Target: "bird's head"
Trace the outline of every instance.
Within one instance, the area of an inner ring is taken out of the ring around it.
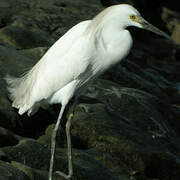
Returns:
[[[112,26],[124,29],[130,26],[134,26],[140,28],[142,28],[157,34],[161,36],[163,36],[168,39],[171,39],[169,35],[168,35],[162,31],[145,20],[138,11],[138,10],[131,6],[132,5],[125,4],[121,4],[119,5],[115,5],[108,8],[103,11],[105,12],[100,13],[100,17],[103,17],[104,21],[105,23],[105,21],[112,24]]]
[[[144,29],[152,32],[157,34],[161,36],[163,36],[168,39],[171,39],[171,37],[164,32],[159,29],[151,24],[142,17],[141,15],[134,7],[130,6],[128,8],[128,4],[126,9],[125,7],[126,10],[124,11],[128,11],[125,13],[127,13],[127,17],[129,20],[129,26],[134,26],[139,28],[143,28]]]

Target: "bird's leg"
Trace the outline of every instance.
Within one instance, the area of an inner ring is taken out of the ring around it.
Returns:
[[[67,142],[68,158],[68,175],[66,175],[63,173],[59,171],[56,171],[56,173],[64,177],[69,180],[70,180],[73,174],[72,158],[72,153],[71,140],[71,136],[70,132],[71,128],[71,123],[74,115],[74,111],[77,103],[78,101],[78,97],[76,97],[72,107],[72,114],[71,112],[66,123],[66,132]]]
[[[73,174],[72,158],[72,154],[71,141],[71,136],[70,132],[71,126],[71,122],[73,118],[73,113],[71,113],[68,118],[67,122],[66,123],[66,130],[67,142],[68,158],[68,175],[66,175],[62,172],[58,171],[55,172],[58,174],[69,180],[70,180]]]
[[[67,139],[68,153],[68,172],[69,178],[71,178],[73,174],[72,157],[72,153],[71,140],[71,136],[70,132],[71,126],[71,122],[73,118],[73,115],[75,114],[71,113],[68,118],[66,125],[66,133]]]
[[[55,145],[56,147],[56,136],[59,126],[61,122],[62,116],[65,109],[66,105],[62,105],[61,108],[56,124],[51,136],[51,157],[50,161],[49,174],[49,180],[52,180],[53,167],[54,163]]]

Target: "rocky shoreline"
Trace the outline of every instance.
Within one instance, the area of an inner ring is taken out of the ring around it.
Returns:
[[[158,4],[162,11],[158,16],[159,27],[169,33],[173,39],[173,43],[141,30],[130,29],[134,39],[134,46],[129,56],[119,64],[106,72],[93,84],[89,87],[87,92],[81,97],[76,109],[72,127],[73,160],[74,172],[73,180],[180,180],[180,50],[179,46],[180,42],[179,24],[180,20],[179,10],[172,7],[166,2],[166,6]],[[8,97],[5,81],[3,79],[6,74],[18,76],[34,65],[52,44],[72,26],[83,20],[90,19],[104,8],[100,1],[94,0],[90,2],[82,0],[6,0],[0,0],[0,7],[0,180],[47,180],[50,154],[50,143],[51,133],[58,115],[60,105],[51,106],[48,110],[41,109],[31,117],[27,117],[27,115],[19,116],[16,110],[11,107],[11,103]],[[55,170],[67,171],[66,140],[64,131],[58,133]],[[141,11],[151,5],[150,0],[143,4],[132,0],[135,6],[139,7]],[[64,116],[64,122],[71,111],[71,102]],[[55,175],[54,180],[62,180],[59,176]],[[156,20],[152,14],[152,23],[156,23]],[[151,15],[152,12],[148,11],[145,16]]]

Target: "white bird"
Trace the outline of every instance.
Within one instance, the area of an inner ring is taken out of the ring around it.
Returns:
[[[146,29],[170,39],[168,35],[147,22],[134,7],[126,4],[119,5],[115,5],[107,8],[100,13],[91,20],[81,22],[73,27],[52,46],[34,67],[26,74],[19,78],[6,77],[11,100],[13,101],[12,106],[19,109],[19,114],[23,114],[26,112],[30,115],[37,111],[40,106],[44,106],[44,104],[48,104],[61,103],[61,109],[54,129],[52,133],[51,146],[51,156],[49,172],[49,180],[52,180],[56,134],[61,121],[62,115],[67,104],[74,95],[76,100],[91,82],[99,75],[105,71],[105,70],[119,62],[128,54],[132,46],[133,42],[130,32],[126,28],[129,26],[133,26]],[[71,114],[66,123],[66,129],[68,149],[68,175],[67,175],[60,171],[56,172],[67,179],[71,179],[73,172],[71,154],[71,147],[70,130],[72,115],[74,114]]]

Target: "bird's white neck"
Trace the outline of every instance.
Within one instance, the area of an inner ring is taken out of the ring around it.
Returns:
[[[121,60],[126,57],[126,56],[129,52],[132,46],[133,41],[131,35],[129,31],[124,29],[122,30],[113,27],[113,29],[110,27],[108,27],[104,29],[103,30],[101,33],[101,40],[100,38],[101,43],[100,43],[102,47],[100,48],[104,48],[104,53],[106,54],[105,56],[107,60],[105,61],[108,61],[113,65],[117,63]]]
[[[93,53],[95,53],[96,54],[94,59],[92,59],[93,63],[92,64],[93,71],[96,75],[99,74],[103,73],[105,71],[110,67],[116,64],[126,57],[130,50],[132,45],[132,38],[129,32],[130,31],[124,30],[117,32],[116,33],[114,37],[114,31],[112,35],[107,28],[104,32],[101,32],[101,34],[97,35],[96,39],[93,40],[94,44]]]

